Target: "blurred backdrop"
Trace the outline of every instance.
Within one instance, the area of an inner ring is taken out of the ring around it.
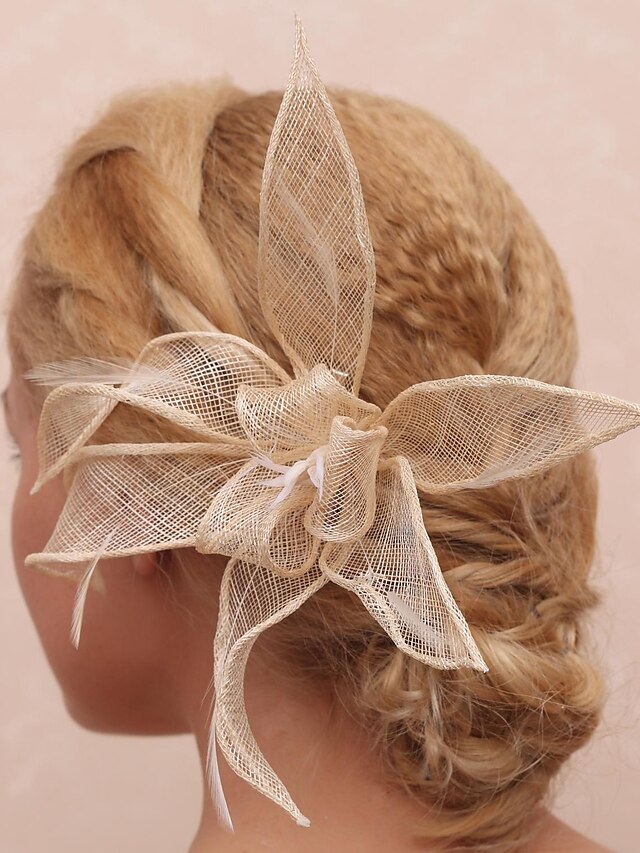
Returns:
[[[228,74],[249,92],[285,86],[293,47],[293,11],[300,13],[324,83],[369,89],[418,104],[448,121],[471,139],[516,189],[553,245],[572,287],[581,341],[581,359],[575,385],[640,402],[640,313],[638,213],[640,170],[640,4],[635,0],[414,0],[203,0],[23,0],[0,11],[0,272],[5,292],[15,272],[17,246],[29,217],[44,200],[63,146],[97,115],[112,94],[133,85]],[[197,753],[190,737],[138,738],[97,735],[82,730],[69,719],[34,632],[14,576],[9,537],[10,503],[17,474],[5,444],[0,459],[0,596],[1,685],[0,692],[0,849],[9,853],[129,853],[175,853],[188,847],[199,818],[201,794]],[[636,542],[640,521],[640,450],[637,434],[631,432],[596,450],[600,477],[599,551],[595,578],[606,600],[593,622],[592,635],[610,687],[606,717],[593,742],[566,766],[557,797],[555,813],[583,832],[623,853],[637,851],[637,804],[640,793],[640,576]],[[0,380],[5,384],[9,369],[3,339],[0,357]]]

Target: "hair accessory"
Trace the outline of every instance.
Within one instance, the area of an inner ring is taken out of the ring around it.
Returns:
[[[74,466],[67,500],[44,552],[29,554],[26,564],[79,578],[71,637],[77,647],[87,586],[99,583],[98,559],[158,550],[188,547],[229,557],[222,580],[214,653],[215,708],[212,713],[207,771],[221,823],[233,830],[218,773],[216,740],[234,771],[288,812],[302,826],[310,825],[258,747],[247,719],[242,685],[251,647],[261,633],[293,612],[329,581],[354,592],[400,650],[432,667],[489,670],[475,639],[444,578],[424,524],[418,495],[487,487],[505,480],[529,476],[640,424],[640,407],[622,400],[514,376],[472,375],[418,383],[402,391],[384,410],[358,396],[372,325],[375,283],[374,257],[358,173],[342,130],[310,56],[299,19],[292,70],[267,150],[260,202],[259,295],[266,318],[293,367],[293,378],[260,348],[239,337],[221,332],[178,332],[151,339],[133,363],[80,361],[44,364],[25,373],[29,379],[54,385],[43,404],[38,433],[40,473],[32,492],[67,467]],[[197,440],[186,442],[91,444],[86,443],[118,403],[140,408],[191,430]],[[72,565],[90,562],[79,575]]]

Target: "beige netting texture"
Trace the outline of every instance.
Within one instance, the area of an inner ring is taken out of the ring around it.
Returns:
[[[68,498],[44,552],[28,555],[27,564],[80,579],[71,637],[78,645],[84,601],[100,558],[182,547],[229,556],[223,579],[214,649],[215,710],[212,716],[208,766],[211,789],[223,824],[232,827],[217,771],[216,741],[233,769],[305,826],[310,824],[262,754],[252,734],[244,704],[243,681],[247,657],[259,634],[292,612],[329,581],[353,591],[401,650],[427,665],[442,668],[468,667],[488,671],[473,634],[446,584],[423,521],[418,494],[489,486],[503,480],[530,475],[640,424],[640,407],[622,400],[509,376],[463,376],[419,383],[404,390],[383,410],[357,397],[370,336],[375,276],[374,260],[358,174],[340,126],[307,49],[299,21],[293,67],[267,152],[261,196],[259,263],[260,297],[264,312],[293,366],[291,377],[259,348],[233,335],[212,332],[174,333],[151,340],[131,366],[87,360],[39,366],[27,374],[30,379],[54,385],[43,406],[38,432],[40,472],[32,491],[73,463],[73,477]],[[192,430],[200,441],[94,445],[88,441],[116,405],[137,406]]]

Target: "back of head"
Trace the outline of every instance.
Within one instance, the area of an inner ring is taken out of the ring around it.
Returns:
[[[599,600],[587,580],[594,544],[595,483],[590,454],[581,454],[538,475],[480,490],[421,498],[424,518],[448,584],[481,647],[490,672],[431,669],[401,652],[351,593],[330,583],[278,627],[278,641],[293,667],[313,678],[329,678],[378,744],[392,778],[427,804],[435,804],[423,834],[474,850],[510,851],[526,834],[529,819],[564,761],[587,740],[597,724],[602,692],[600,677],[580,650],[583,613]],[[21,372],[40,362],[83,355],[135,357],[148,339],[169,331],[217,329],[251,339],[285,367],[288,363],[260,310],[256,280],[259,197],[265,153],[281,97],[277,91],[250,97],[224,81],[143,91],[117,98],[103,117],[68,150],[51,197],[32,223],[10,308],[8,338],[13,365]],[[461,135],[431,115],[397,101],[345,90],[329,91],[359,171],[376,260],[377,278],[372,333],[360,395],[382,407],[408,385],[429,379],[487,373],[524,376],[570,386],[576,353],[575,330],[566,286],[554,253],[512,189]],[[169,426],[119,406],[99,429],[94,441],[117,441],[126,424],[128,440],[147,440]],[[37,406],[42,402],[41,387],[29,386]]]

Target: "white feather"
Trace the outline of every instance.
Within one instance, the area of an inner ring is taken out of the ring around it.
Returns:
[[[135,365],[131,359],[115,357],[111,360],[88,357],[75,357],[69,359],[37,365],[24,373],[24,377],[37,384],[55,386],[71,383],[86,383],[95,382],[107,384],[138,383],[160,384],[165,386],[186,388],[190,386],[187,380],[172,376],[160,368],[142,364]]]
[[[91,577],[98,560],[94,558],[77,587],[74,604],[72,621],[71,636],[71,641],[76,649],[79,647],[80,636],[87,591]]]
[[[115,527],[107,535],[101,544],[78,585],[75,596],[72,619],[72,624],[70,636],[72,643],[77,650],[79,645],[86,598],[91,579],[96,567],[115,531]],[[101,578],[102,591],[104,591],[104,584]]]
[[[414,628],[417,634],[428,642],[434,644],[439,647],[443,640],[448,643],[447,637],[423,621],[410,605],[406,602],[394,591],[387,591],[387,598],[390,604],[395,608],[405,621],[409,625]]]
[[[217,754],[216,731],[217,709],[214,705],[210,727],[207,760],[207,771],[210,790],[212,794],[219,822],[224,828],[233,833],[234,829],[224,793],[219,768]]]
[[[54,362],[49,362],[38,365],[25,372],[24,377],[37,384],[54,386],[70,382],[90,382],[95,381],[109,383],[118,383],[126,381],[131,375],[132,362],[125,359],[106,360],[92,357],[78,357]]]

